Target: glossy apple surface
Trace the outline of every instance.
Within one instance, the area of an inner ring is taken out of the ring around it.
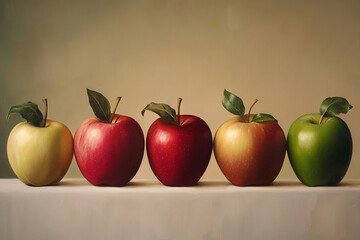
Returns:
[[[140,125],[131,117],[115,114],[113,122],[111,123],[101,120],[94,116],[84,121],[77,130],[74,137],[74,146],[76,161],[84,177],[91,183],[95,185],[99,185],[122,186],[126,184],[134,177],[140,166],[144,151],[144,136]]]
[[[352,153],[352,138],[349,128],[343,120],[337,117],[330,117],[324,118],[323,124],[318,124],[320,118],[320,114],[308,114],[300,117],[294,121],[289,130],[287,139],[288,151],[288,155],[293,169],[300,181],[309,186],[330,185],[335,185],[341,181],[345,175],[350,164]]]
[[[7,144],[7,153],[9,162],[16,176],[24,183],[29,185],[40,186],[58,183],[65,175],[71,163],[73,154],[73,140],[72,135],[68,128],[61,123],[47,119],[45,127],[38,127],[26,122],[22,122],[16,125],[12,130],[9,136]]]
[[[214,151],[217,162],[221,170],[227,179],[233,184],[237,186],[256,185],[268,185],[272,183],[279,173],[283,164],[286,151],[286,143],[285,136],[283,131],[276,121],[259,122],[244,122],[243,117],[234,117],[223,123],[216,132],[214,142]],[[245,114],[245,119],[248,117]]]
[[[149,162],[152,169],[157,178],[165,185],[172,186],[188,186],[195,185],[199,180],[207,168],[211,156],[212,148],[212,137],[211,132],[207,124],[201,118],[191,115],[180,115],[180,126],[173,122],[167,122],[160,118],[153,123],[149,129],[147,136],[147,141],[146,145]]]

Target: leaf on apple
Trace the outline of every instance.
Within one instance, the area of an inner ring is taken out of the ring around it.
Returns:
[[[148,110],[153,112],[157,114],[164,120],[168,122],[171,122],[176,121],[176,114],[175,110],[168,105],[167,104],[157,103],[152,102],[146,106],[141,112],[142,116],[144,116],[145,111]]]
[[[242,99],[230,92],[225,89],[224,90],[222,104],[226,110],[235,115],[240,115],[240,116],[244,115],[245,112],[245,108]]]
[[[255,114],[251,120],[251,122],[260,122],[258,123],[270,121],[274,121],[278,122],[277,121],[272,115],[263,113],[257,113],[259,114]]]
[[[32,102],[28,102],[20,105],[12,106],[9,111],[7,117],[8,120],[13,114],[18,113],[29,123],[35,126],[40,126],[41,123],[43,119],[43,115],[39,109],[37,104],[36,104]]]
[[[322,103],[320,107],[320,114],[325,117],[329,117],[338,115],[342,113],[346,114],[352,107],[346,99],[341,97],[327,97]]]
[[[110,116],[111,115],[110,104],[107,98],[100,93],[89,89],[87,89],[87,92],[89,100],[90,106],[91,106],[94,113],[100,120],[103,120],[109,122]]]
[[[242,116],[244,116],[245,110],[245,108],[242,99],[234,94],[224,89],[224,91],[222,103],[225,109],[229,111],[231,113],[235,115]],[[258,122],[277,121],[272,115],[263,113],[258,113],[253,116],[252,119],[248,119],[252,117],[250,117],[243,118],[244,121],[249,122]],[[252,108],[258,101],[256,98],[249,110],[248,115],[249,116]]]

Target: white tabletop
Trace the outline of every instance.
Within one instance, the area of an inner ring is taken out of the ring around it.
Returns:
[[[64,179],[58,186],[32,187],[25,185],[16,179],[0,179],[0,239],[166,239],[338,239],[360,239],[360,180],[347,180],[335,187],[306,187],[296,180],[277,180],[272,186],[258,187],[236,187],[225,181],[202,181],[194,187],[167,187],[154,180],[136,180],[124,187],[100,187],[92,186],[83,179]]]

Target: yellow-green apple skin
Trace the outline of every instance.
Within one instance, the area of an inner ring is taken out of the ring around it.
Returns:
[[[351,134],[347,125],[342,119],[335,116],[331,117],[325,117],[320,125],[319,123],[321,114],[307,114],[300,117],[293,122],[288,132],[287,140],[288,150],[288,154],[291,165],[295,173],[301,182],[309,186],[319,186],[336,185],[342,180],[346,173],[351,160],[353,144]]]
[[[12,130],[8,138],[7,145],[7,154],[10,165],[17,177],[24,183],[29,185],[40,186],[55,184],[59,182],[65,175],[71,163],[73,155],[73,140],[71,132],[64,124],[51,120],[47,120],[45,127],[38,127],[26,122],[22,122],[16,125]]]
[[[286,139],[283,131],[276,121],[259,122],[244,122],[244,118],[240,117],[234,117],[223,123],[216,132],[214,142],[214,152],[216,160],[221,170],[225,176],[232,184],[237,186],[256,185],[268,185],[272,183],[278,175],[282,167],[286,151]],[[245,119],[249,116],[245,115]]]

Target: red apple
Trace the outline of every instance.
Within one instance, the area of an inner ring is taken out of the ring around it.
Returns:
[[[91,183],[95,185],[100,185],[121,186],[125,185],[134,177],[140,166],[142,160],[144,149],[144,136],[141,127],[133,118],[116,114],[110,114],[108,110],[101,112],[108,112],[109,116],[102,116],[98,111],[97,113],[94,107],[94,112],[99,115],[89,118],[82,123],[77,130],[74,137],[74,146],[76,161],[84,177]],[[103,98],[105,97],[93,91],[88,90],[90,105],[94,95],[106,102]]]
[[[175,111],[169,106],[165,104],[159,104],[151,103],[143,110],[142,115],[146,109],[152,111],[162,116],[151,125],[148,131],[146,142],[147,153],[150,165],[155,175],[164,185],[171,186],[188,186],[195,185],[199,180],[205,171],[210,160],[212,149],[212,134],[206,122],[197,116],[189,115],[176,115]],[[181,101],[180,98],[179,105]]]
[[[253,185],[268,185],[272,183],[278,175],[282,167],[286,151],[286,139],[283,131],[274,118],[268,114],[250,114],[244,115],[244,108],[241,99],[225,90],[223,104],[226,109],[239,116],[231,119],[222,124],[216,132],[214,142],[214,151],[215,157],[220,168],[227,179],[233,184],[238,186]]]

